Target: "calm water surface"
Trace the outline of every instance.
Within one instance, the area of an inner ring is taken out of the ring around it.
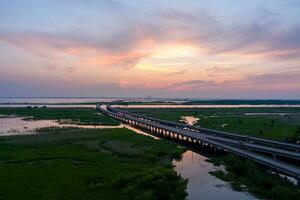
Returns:
[[[222,169],[222,167],[217,167],[210,163],[206,161],[206,157],[194,152],[190,150],[185,152],[181,161],[173,161],[173,165],[175,165],[175,170],[179,173],[185,178],[188,178],[188,184],[187,188],[188,196],[187,200],[218,200],[216,199],[225,200],[255,200],[256,198],[247,193],[239,192],[235,191],[230,188],[229,184],[209,174],[208,172]]]
[[[116,126],[94,125],[80,125],[64,123],[59,123],[58,121],[54,120],[23,120],[26,118],[16,117],[8,117],[0,116],[0,136],[22,135],[37,134],[36,129],[48,127],[67,127],[82,128],[103,129],[117,128],[121,128],[126,127],[123,125]]]
[[[193,125],[197,123],[199,120],[199,118],[192,116],[182,116],[180,121],[185,123],[189,125]]]
[[[152,105],[147,105],[143,104],[145,105],[113,105],[113,107],[124,108],[266,108],[264,107],[275,108],[293,107],[297,108],[300,107],[300,105],[270,105],[266,104],[254,105],[243,104],[237,105],[225,105],[221,104],[209,105],[163,105],[165,104],[159,105],[158,104]]]
[[[24,103],[33,104],[37,103],[41,104],[58,103],[77,103],[96,102],[110,102],[118,100],[124,100],[120,98],[0,98],[0,103],[20,103],[20,104]]]

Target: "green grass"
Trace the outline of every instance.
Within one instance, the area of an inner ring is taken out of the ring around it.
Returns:
[[[13,115],[29,117],[33,117],[34,120],[70,120],[70,123],[80,124],[93,125],[117,125],[120,123],[111,118],[101,114],[95,111],[94,109],[90,108],[10,108],[6,107],[8,108],[0,108],[0,115]]]
[[[208,161],[212,162],[217,165],[224,164],[226,167],[226,173],[222,170],[211,172],[211,174],[225,181],[229,182],[232,188],[238,191],[248,191],[256,196],[261,199],[286,200],[290,200],[291,199],[296,200],[300,200],[300,189],[288,181],[284,179],[280,178],[276,175],[266,173],[266,169],[256,164],[252,161],[246,160],[230,154],[223,157],[209,159]]]
[[[172,121],[179,122],[182,116],[194,116],[200,118],[197,124],[202,127],[238,133],[248,135],[262,137],[279,140],[284,140],[294,138],[297,129],[300,125],[300,108],[206,108],[184,109],[180,108],[174,109],[152,109],[126,109],[132,112],[145,114],[149,116]],[[289,113],[285,115],[271,114],[273,115],[247,115],[244,113]]]
[[[171,165],[171,159],[180,157],[184,150],[171,142],[160,140],[155,140],[149,137],[136,134],[126,129],[82,129],[58,128],[50,130],[39,130],[46,131],[44,134],[25,136],[2,137],[0,141],[0,198],[7,200],[32,200],[37,199],[41,200],[66,199],[160,199],[184,199],[186,195],[185,189],[187,182],[174,171]]]

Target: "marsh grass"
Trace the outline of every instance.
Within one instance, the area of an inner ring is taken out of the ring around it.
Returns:
[[[293,199],[296,200],[300,199],[300,189],[287,180],[279,177],[279,176],[267,173],[267,169],[261,166],[256,164],[252,161],[247,160],[231,154],[227,154],[226,156],[220,157],[214,157],[207,160],[217,165],[225,165],[226,169],[226,173],[223,170],[213,171],[209,173],[225,181],[229,182],[231,186],[234,190],[241,191],[245,191],[249,192],[262,199],[287,200]]]
[[[171,165],[172,158],[179,158],[184,150],[173,143],[163,140],[155,140],[149,137],[136,134],[124,128],[118,129],[85,129],[63,128],[49,128],[39,130],[45,134],[21,136],[2,137],[0,141],[0,193],[1,199],[11,200],[16,199],[110,199],[184,199],[186,195],[185,191],[188,182],[175,172]]]
[[[15,108],[5,107],[0,109],[0,115],[12,115],[26,117],[30,119],[37,120],[57,120],[61,121],[65,123],[69,123],[81,125],[119,125],[119,122],[98,112],[91,108]]]

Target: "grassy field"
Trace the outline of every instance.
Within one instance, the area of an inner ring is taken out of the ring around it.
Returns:
[[[149,137],[136,134],[126,129],[94,129],[44,128],[38,131],[45,133],[37,135],[4,137],[0,137],[0,198],[7,200],[27,200],[79,199],[107,199],[111,200],[116,199],[184,199],[186,195],[185,191],[187,182],[174,171],[171,165],[171,159],[180,157],[184,150],[171,142],[160,140],[155,140]]]
[[[286,200],[300,200],[300,189],[287,180],[280,178],[276,175],[266,173],[266,169],[256,164],[252,161],[246,159],[240,158],[231,154],[227,154],[226,156],[220,157],[214,157],[207,160],[217,165],[225,165],[227,174],[222,170],[211,172],[211,174],[225,181],[230,183],[231,187],[235,190],[240,191],[246,191],[251,193],[261,199]]]
[[[299,134],[296,133],[300,124],[300,108],[206,108],[184,109],[180,108],[174,109],[148,108],[150,109],[126,109],[132,112],[146,114],[146,115],[162,119],[179,122],[182,116],[194,116],[199,118],[197,125],[203,127],[249,135],[281,140],[293,139],[294,140],[299,139]]]
[[[29,117],[33,117],[33,119],[38,120],[42,120],[46,119],[53,120],[71,120],[68,122],[77,124],[98,125],[117,125],[120,123],[111,118],[96,112],[95,109],[89,108],[10,108],[6,107],[8,108],[0,108],[0,115],[13,115]]]

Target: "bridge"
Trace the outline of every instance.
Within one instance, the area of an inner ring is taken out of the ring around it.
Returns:
[[[195,145],[204,146],[226,151],[251,160],[270,168],[276,171],[293,177],[299,180],[300,178],[300,168],[297,166],[286,161],[292,161],[297,163],[300,159],[300,145],[266,139],[255,137],[244,136],[237,134],[203,128],[158,119],[142,115],[136,114],[104,105],[101,106],[97,105],[96,109],[104,114],[122,122],[141,129],[147,130],[154,134],[172,139],[184,141]]]

